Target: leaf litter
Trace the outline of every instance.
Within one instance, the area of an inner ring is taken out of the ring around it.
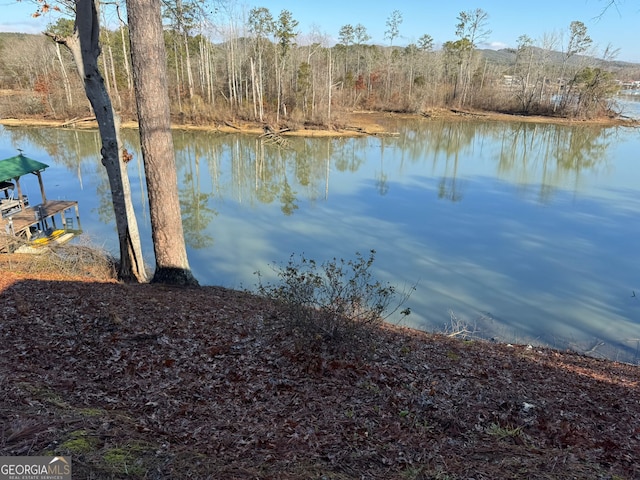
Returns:
[[[188,288],[122,284],[61,275],[2,272],[0,282],[0,455],[71,455],[75,478],[206,479],[499,479],[640,479],[640,374],[639,367],[550,349],[462,340],[385,324],[364,356],[362,346],[339,354],[322,347],[301,349],[294,335],[285,330],[273,303],[247,293],[216,287]]]

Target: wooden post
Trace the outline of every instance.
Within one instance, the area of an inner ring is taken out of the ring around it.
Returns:
[[[77,230],[81,231],[82,229],[80,222],[80,220],[78,204],[76,202],[75,209],[77,224]]]
[[[42,179],[41,173],[42,172],[39,171],[35,172],[35,173],[38,179],[43,204],[46,204],[47,202],[46,196]]]
[[[18,195],[18,199],[21,210],[24,209],[24,203],[22,191],[20,183],[20,176],[15,178]]]

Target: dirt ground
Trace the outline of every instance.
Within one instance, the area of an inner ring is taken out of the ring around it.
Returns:
[[[332,350],[320,338],[301,349],[300,336],[284,327],[281,311],[273,304],[252,294],[215,287],[177,288],[155,285],[125,285],[81,267],[74,275],[29,268],[29,259],[0,254],[0,455],[71,455],[75,479],[425,479],[630,480],[640,478],[640,368],[550,349],[447,337],[389,325],[380,326],[374,341],[352,349]]]

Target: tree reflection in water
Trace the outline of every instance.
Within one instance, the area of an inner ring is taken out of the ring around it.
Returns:
[[[411,301],[412,321],[423,328],[440,328],[453,309],[458,318],[485,319],[484,333],[498,338],[507,330],[523,341],[540,341],[562,346],[572,342],[588,349],[597,338],[630,356],[635,349],[626,339],[640,337],[636,305],[620,300],[639,290],[640,259],[624,254],[636,249],[630,242],[640,234],[636,221],[640,208],[637,172],[623,152],[637,152],[640,142],[629,129],[586,126],[559,126],[520,122],[498,122],[389,119],[387,130],[399,132],[397,137],[319,138],[288,137],[286,149],[253,136],[189,131],[174,132],[185,236],[196,275],[205,283],[251,284],[253,272],[297,252],[320,260],[375,248],[379,253],[379,273],[388,281],[411,284],[422,278]],[[29,155],[53,166],[45,173],[49,195],[78,199],[82,210],[90,209],[93,215],[83,214],[83,227],[106,241],[115,230],[104,169],[99,163],[99,143],[96,131],[36,128],[5,128],[0,131],[0,146],[9,157],[20,147]],[[134,158],[128,165],[142,235],[150,249],[150,235],[146,209],[146,191],[135,132],[124,130],[122,139]]]

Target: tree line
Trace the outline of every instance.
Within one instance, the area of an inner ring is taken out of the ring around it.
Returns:
[[[433,49],[433,39],[425,33],[416,44],[400,47],[393,45],[400,35],[403,14],[395,9],[386,21],[385,46],[367,44],[370,39],[363,24],[342,26],[338,44],[330,45],[326,36],[316,35],[303,44],[293,15],[285,9],[275,18],[266,7],[252,8],[245,17],[233,15],[226,2],[215,3],[226,12],[227,23],[214,23],[207,15],[200,0],[183,0],[161,4],[160,0],[126,0],[128,24],[122,18],[118,2],[100,5],[97,0],[60,0],[53,9],[66,9],[75,20],[61,18],[44,32],[54,43],[28,45],[23,51],[2,45],[2,115],[26,114],[64,118],[85,113],[94,114],[100,130],[102,163],[107,170],[120,246],[119,278],[135,282],[147,279],[126,168],[130,156],[119,137],[119,121],[122,116],[137,119],[148,195],[156,267],[152,282],[197,286],[187,259],[177,185],[175,154],[170,127],[171,111],[178,121],[201,123],[239,118],[269,123],[337,124],[341,109],[368,108],[398,111],[421,111],[433,106],[512,108],[521,113],[550,113],[568,116],[588,116],[609,113],[614,85],[612,75],[598,66],[573,61],[593,44],[583,23],[572,21],[560,63],[547,61],[552,48],[539,48],[526,36],[521,37],[510,74],[500,73],[478,55],[478,43],[489,35],[487,13],[479,9],[459,13],[455,30],[458,40],[446,42],[438,52]],[[106,29],[105,9],[115,7],[119,27]],[[37,16],[53,8],[44,0],[37,0]],[[214,44],[212,32],[217,29],[224,34],[224,40]],[[78,93],[83,88],[90,108]],[[70,74],[73,66],[79,75]]]
[[[360,109],[423,113],[431,108],[473,108],[506,112],[585,118],[612,115],[616,107],[611,98],[618,88],[613,74],[605,68],[616,53],[610,48],[597,53],[584,23],[574,20],[562,34],[548,34],[535,41],[523,33],[516,48],[507,51],[508,63],[493,62],[478,48],[489,35],[489,14],[481,9],[460,12],[452,26],[456,38],[436,49],[433,39],[428,33],[406,46],[395,45],[402,34],[402,13],[395,9],[386,20],[385,45],[373,45],[365,25],[344,24],[339,30],[336,44],[326,35],[315,32],[302,34],[292,13],[284,9],[277,15],[264,7],[255,7],[246,12],[235,12],[229,2],[217,2],[214,14],[208,14],[201,0],[181,0],[163,3],[163,28],[172,116],[175,122],[204,124],[238,119],[290,126],[329,126],[341,123],[341,112]],[[1,100],[5,115],[42,115],[68,119],[90,114],[87,104],[80,94],[83,88],[69,53],[52,42],[26,36],[3,36],[0,46],[2,52],[0,88],[28,92]],[[116,5],[101,5],[103,18],[117,18],[117,25],[103,21],[100,36],[101,54],[99,67],[116,110],[126,119],[137,118],[129,46],[129,29]],[[48,28],[48,35],[68,36],[73,29],[73,20],[62,18]]]

